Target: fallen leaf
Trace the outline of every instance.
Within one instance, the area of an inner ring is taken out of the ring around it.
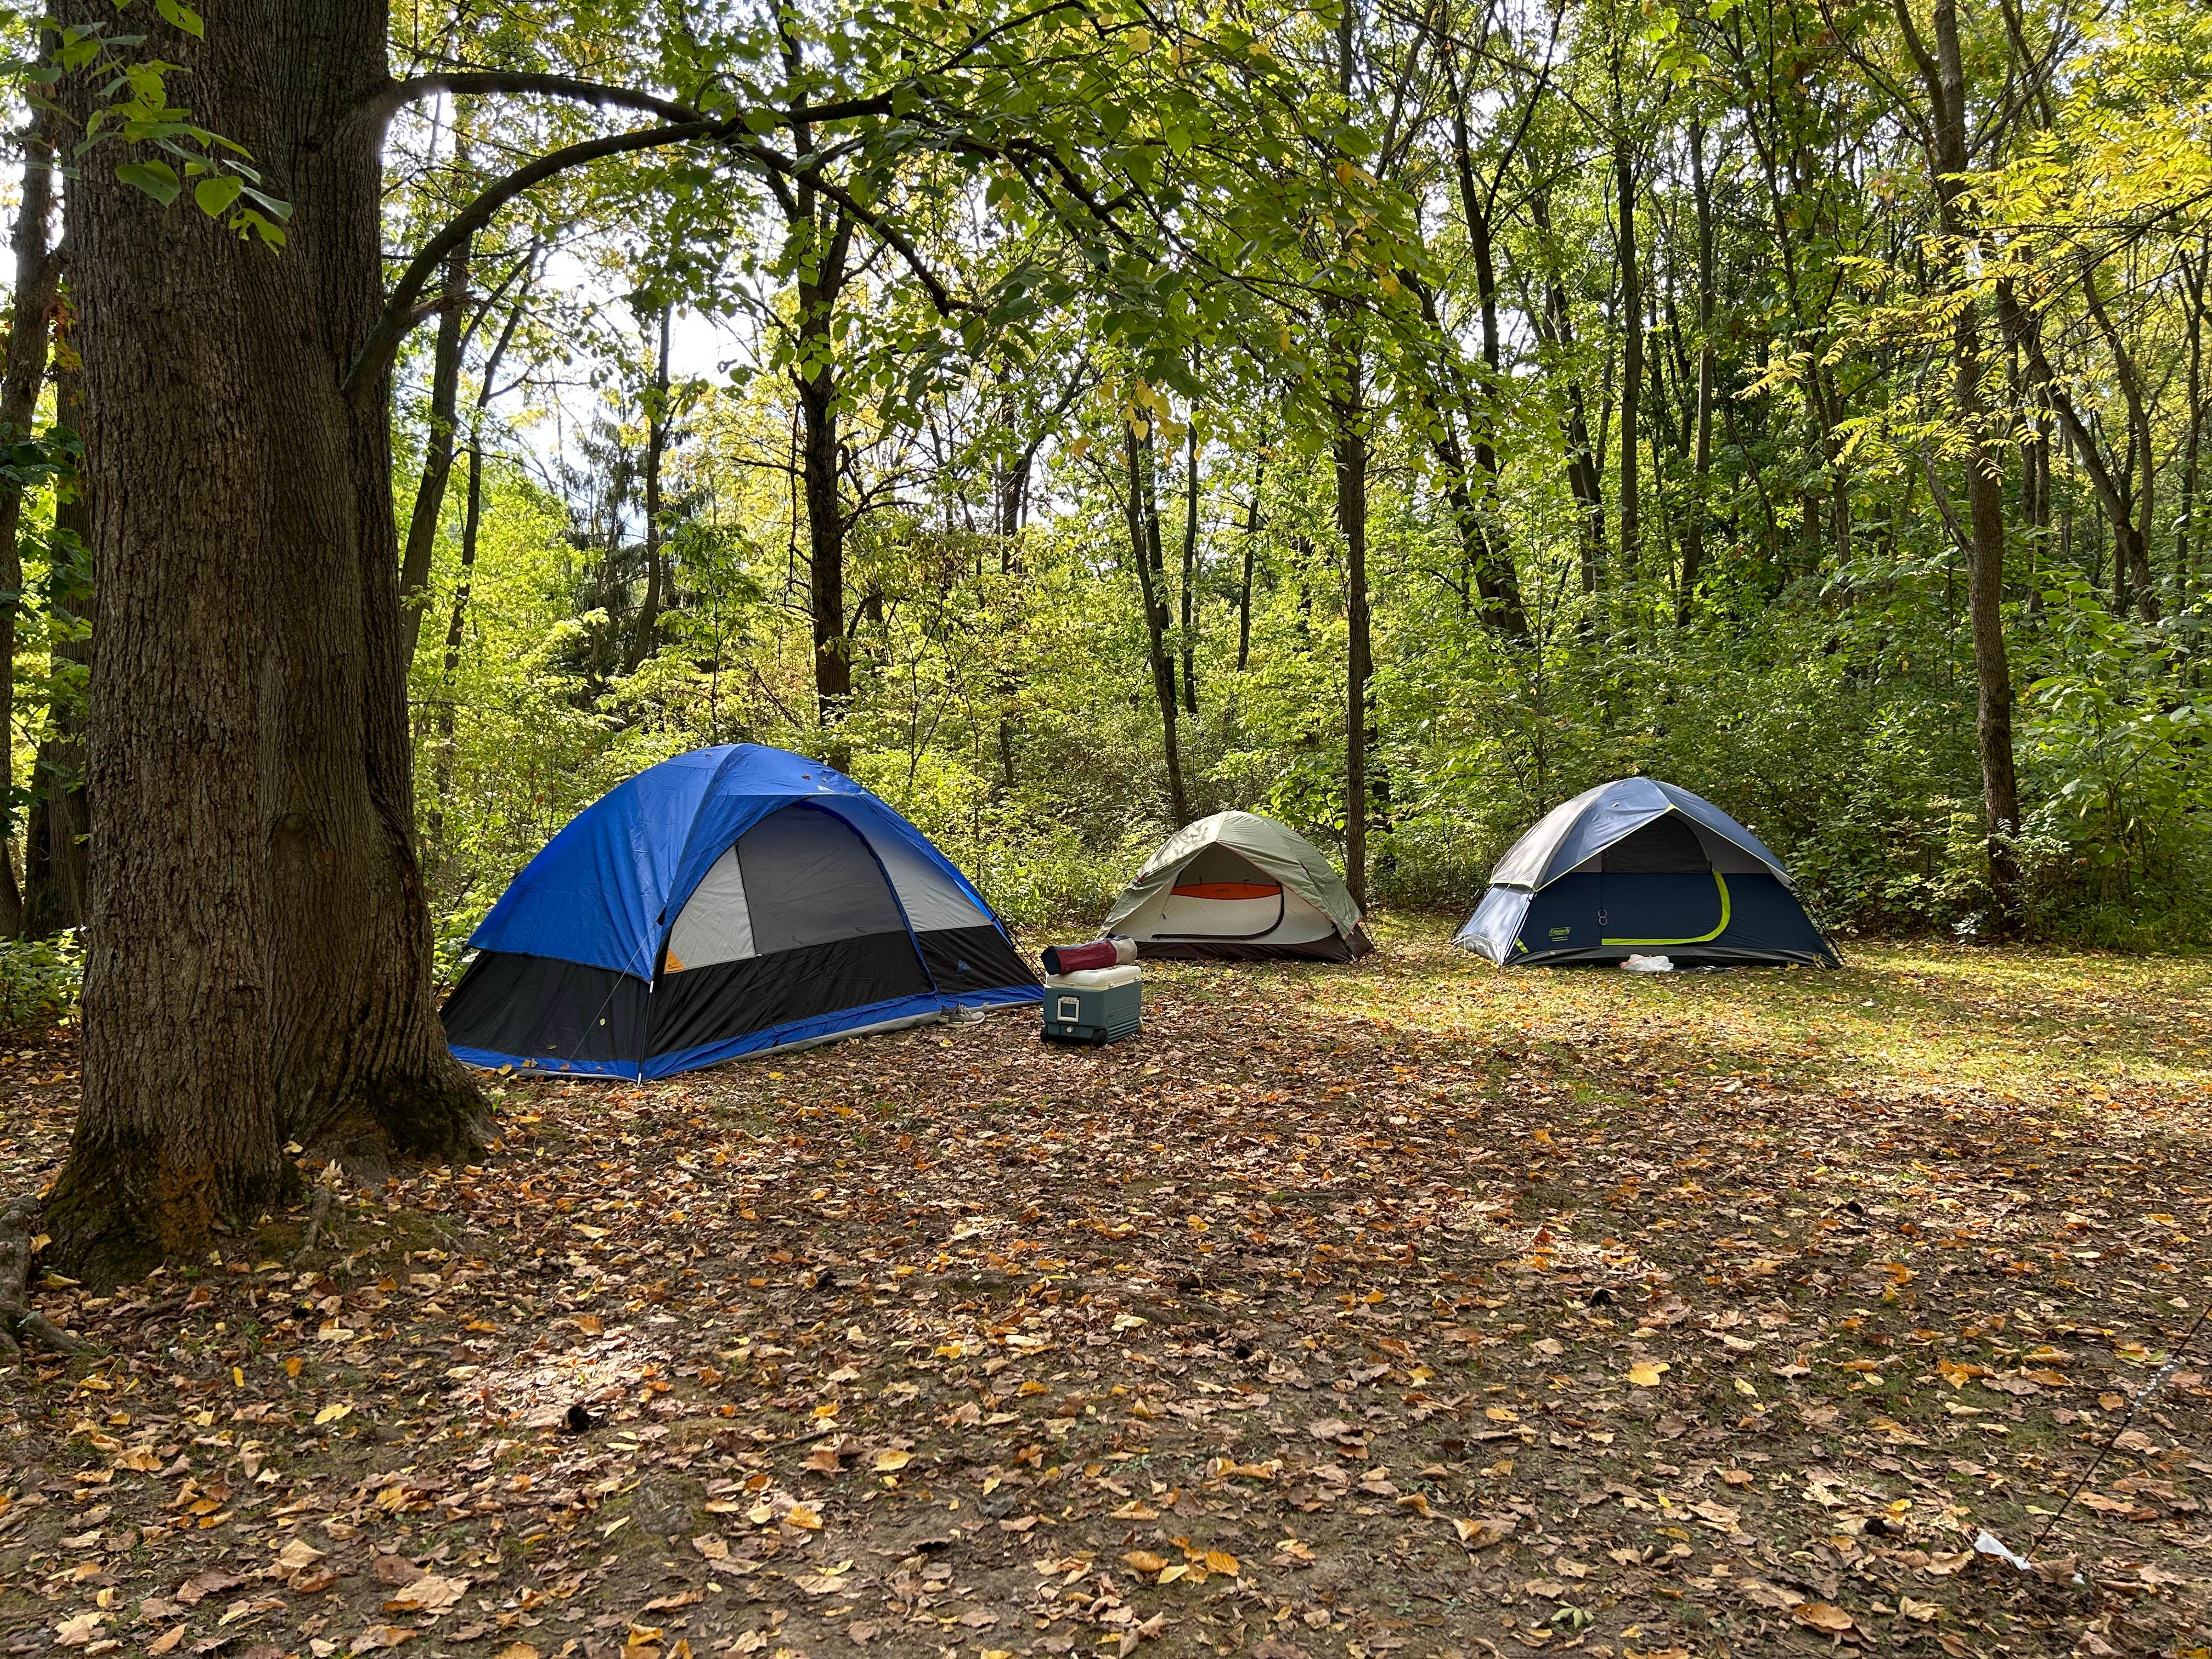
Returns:
[[[1667,1362],[1638,1361],[1632,1364],[1626,1374],[1626,1379],[1631,1384],[1639,1387],[1651,1387],[1658,1384],[1663,1373],[1671,1369],[1671,1365]]]
[[[1355,1432],[1354,1425],[1341,1419],[1331,1418],[1316,1420],[1307,1424],[1307,1432],[1315,1438],[1325,1440],[1340,1439]]]
[[[453,1607],[467,1589],[470,1581],[466,1578],[456,1578],[426,1572],[400,1589],[397,1595],[382,1604],[384,1612],[443,1612]]]
[[[1851,1630],[1855,1622],[1851,1615],[1833,1605],[1822,1601],[1812,1601],[1801,1603],[1794,1609],[1793,1616],[1796,1622],[1828,1632],[1838,1633]]]
[[[1132,1550],[1120,1557],[1121,1561],[1133,1571],[1149,1576],[1159,1574],[1168,1565],[1163,1558],[1149,1551]]]
[[[899,1449],[885,1449],[877,1452],[872,1462],[873,1471],[879,1474],[895,1473],[904,1468],[913,1461],[911,1453]]]
[[[1455,1517],[1452,1522],[1460,1542],[1470,1550],[1480,1550],[1496,1544],[1516,1530],[1518,1523],[1515,1518],[1509,1516],[1488,1516],[1463,1519]]]
[[[1745,1577],[1736,1580],[1736,1589],[1756,1605],[1775,1611],[1787,1611],[1803,1603],[1807,1598],[1793,1589],[1772,1584],[1756,1578]]]

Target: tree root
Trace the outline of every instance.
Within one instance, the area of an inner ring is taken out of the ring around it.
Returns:
[[[22,1338],[33,1337],[53,1351],[69,1355],[85,1352],[85,1345],[27,1304],[30,1270],[33,1254],[32,1224],[40,1209],[40,1200],[28,1194],[14,1199],[0,1213],[0,1358],[12,1358],[20,1355]]]
[[[291,1265],[295,1267],[307,1257],[324,1235],[324,1230],[333,1200],[333,1189],[326,1182],[317,1185],[314,1190],[307,1225],[301,1244],[291,1258]]]

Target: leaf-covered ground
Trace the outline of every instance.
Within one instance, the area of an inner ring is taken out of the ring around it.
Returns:
[[[305,1209],[115,1298],[50,1283],[39,1301],[96,1352],[0,1372],[0,1651],[333,1656],[411,1644],[410,1657],[1124,1654],[1688,1656],[1904,1647],[1944,1654],[2201,1653],[2212,1595],[2212,1327],[2181,1348],[2212,1285],[2212,963],[1935,948],[1862,951],[1843,973],[1502,973],[1449,953],[1426,922],[1385,929],[1383,951],[1356,968],[1152,969],[1142,1038],[1099,1051],[1042,1048],[1024,1016],[873,1038],[647,1086],[501,1080],[500,1146],[486,1163],[342,1193],[326,1243],[298,1259]],[[75,1079],[62,1032],[1,1057],[0,1193],[49,1179],[63,1149]],[[1972,1550],[1981,1528],[2043,1565],[2032,1573]]]

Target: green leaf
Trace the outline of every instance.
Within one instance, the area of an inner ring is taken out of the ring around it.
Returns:
[[[164,20],[197,39],[204,37],[204,26],[199,15],[190,7],[181,3],[181,0],[156,0],[156,9]]]
[[[244,181],[234,174],[203,179],[194,188],[195,202],[204,215],[211,218],[220,218],[238,198],[244,187]]]
[[[162,161],[121,162],[115,170],[118,179],[153,198],[165,207],[173,203],[181,191],[181,184],[174,170]]]

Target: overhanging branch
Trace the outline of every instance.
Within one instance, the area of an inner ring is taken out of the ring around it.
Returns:
[[[730,124],[701,119],[584,141],[554,151],[493,183],[426,244],[407,267],[387,299],[382,315],[340,384],[342,394],[351,399],[380,381],[389,371],[414,320],[414,307],[427,282],[454,246],[487,225],[501,208],[527,190],[562,173],[613,155],[715,138],[727,132]]]
[[[696,107],[645,91],[556,74],[514,71],[458,70],[436,72],[392,82],[356,107],[359,114],[382,127],[405,105],[435,94],[537,95],[555,97],[600,107],[628,109],[656,115],[665,121],[685,125],[713,119]],[[892,114],[893,95],[883,93],[783,109],[769,105],[728,118],[728,125],[742,127],[751,115],[763,114],[782,127]]]

